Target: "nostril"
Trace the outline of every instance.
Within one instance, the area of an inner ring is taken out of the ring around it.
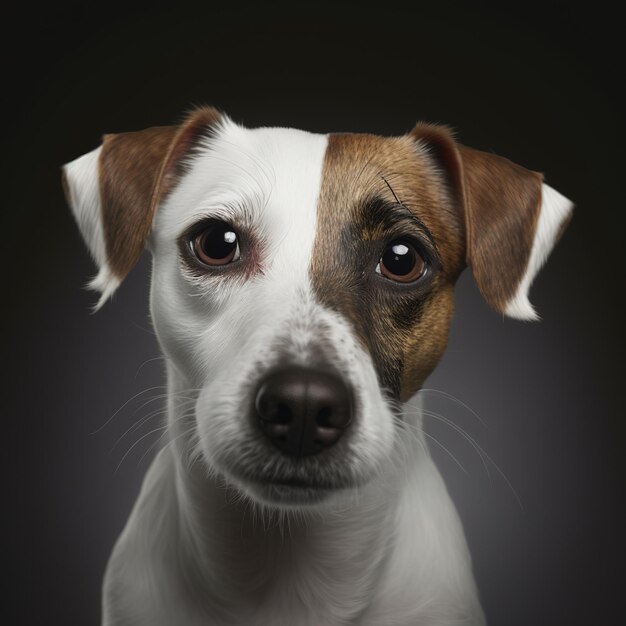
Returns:
[[[287,424],[291,422],[293,418],[293,416],[291,408],[285,404],[279,402],[276,407],[274,419],[272,421],[279,424]]]
[[[289,424],[293,419],[293,412],[291,406],[282,400],[274,393],[272,389],[268,389],[267,386],[263,386],[257,395],[255,404],[257,413],[262,420],[273,424],[280,425]]]
[[[331,420],[333,413],[332,407],[323,407],[319,409],[315,418],[316,424],[321,427],[333,427]]]

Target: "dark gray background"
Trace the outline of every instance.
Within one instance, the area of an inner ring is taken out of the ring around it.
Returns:
[[[99,618],[101,577],[108,554],[127,517],[160,432],[160,388],[136,395],[164,382],[147,308],[149,260],[145,257],[109,305],[96,315],[88,314],[95,297],[80,288],[94,270],[61,194],[59,165],[96,147],[101,134],[175,122],[193,104],[215,104],[246,125],[286,125],[322,132],[352,130],[398,135],[420,119],[451,124],[465,144],[496,152],[547,175],[547,182],[578,203],[574,220],[533,289],[532,298],[544,320],[539,325],[502,319],[481,301],[468,273],[459,281],[456,317],[447,354],[426,386],[453,394],[482,418],[442,394],[428,393],[429,406],[467,432],[491,457],[489,477],[472,445],[458,430],[436,419],[428,420],[427,429],[464,467],[434,443],[432,448],[463,519],[487,616],[492,625],[566,625],[615,624],[621,621],[624,516],[623,337],[623,103],[618,96],[624,74],[617,65],[622,49],[617,18],[597,3],[584,11],[570,5],[517,3],[508,8],[485,2],[448,2],[415,3],[416,19],[387,1],[369,9],[350,4],[335,10],[315,3],[252,8],[239,4],[228,12],[210,3],[128,9],[111,5],[89,12],[79,5],[41,11],[15,10],[5,16],[2,40],[6,107],[2,154],[4,335],[2,412],[8,527],[4,570],[11,582],[6,613],[15,610],[24,624],[96,624]]]

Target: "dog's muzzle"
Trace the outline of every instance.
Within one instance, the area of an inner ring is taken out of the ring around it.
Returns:
[[[275,370],[261,382],[255,395],[255,413],[260,429],[272,443],[283,453],[294,457],[314,455],[332,446],[340,439],[352,420],[353,412],[353,395],[347,384],[337,375],[316,370],[294,367],[286,369]]]

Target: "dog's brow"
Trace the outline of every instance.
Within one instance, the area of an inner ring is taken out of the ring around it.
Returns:
[[[402,212],[406,218],[411,220],[417,225],[419,229],[427,238],[434,248],[438,251],[438,247],[436,242],[430,231],[423,221],[402,202],[386,178],[380,173],[380,177],[384,182],[392,194],[397,204],[394,207],[398,213]]]
[[[230,222],[249,227],[255,222],[255,214],[254,207],[258,205],[258,198],[243,197],[237,198],[222,199],[201,204],[185,222],[181,228],[181,234],[183,234],[196,223],[209,219],[215,219]]]
[[[431,248],[436,255],[439,256],[439,249],[436,242],[429,229],[419,217],[404,204],[400,204],[377,196],[366,199],[362,206],[362,214],[365,219],[366,227],[373,229],[376,231],[381,227],[388,231],[392,231],[396,230],[399,224],[410,224],[424,241],[425,245]]]
[[[392,194],[394,198],[399,205],[403,206],[403,203],[402,203],[393,189],[391,185],[385,177],[381,174],[380,176],[381,178],[385,183],[388,188]]]
[[[428,228],[422,220],[403,204],[399,207],[401,208],[395,207],[398,213],[402,213],[404,217],[414,223],[418,228],[423,235],[427,238],[434,248],[438,251],[438,247],[436,242],[433,236]]]

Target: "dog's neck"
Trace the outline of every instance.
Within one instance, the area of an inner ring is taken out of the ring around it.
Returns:
[[[345,501],[333,503],[321,512],[267,510],[253,505],[225,483],[221,477],[209,472],[202,461],[188,462],[183,449],[186,445],[184,431],[190,429],[177,402],[171,402],[169,423],[172,446],[171,462],[175,467],[175,485],[178,520],[179,556],[184,555],[185,567],[195,572],[193,579],[199,597],[210,598],[213,611],[216,604],[241,606],[243,598],[252,605],[268,604],[280,614],[280,604],[303,602],[330,610],[336,618],[349,619],[365,608],[375,587],[389,549],[391,518],[397,514],[397,487],[401,482],[383,474]],[[170,398],[176,398],[186,386],[177,373],[170,372]]]
[[[212,598],[223,605],[241,604],[242,598],[259,605],[271,598],[277,598],[271,604],[275,607],[278,600],[289,602],[308,595],[311,606],[335,606],[338,611],[348,605],[352,615],[354,607],[367,604],[367,591],[373,588],[387,545],[382,529],[389,528],[386,517],[393,514],[387,501],[373,502],[364,496],[362,503],[351,508],[337,509],[325,515],[267,512],[257,511],[214,477],[208,477],[195,470],[185,470],[178,466],[177,471],[184,471],[177,482],[180,518],[180,540]]]

